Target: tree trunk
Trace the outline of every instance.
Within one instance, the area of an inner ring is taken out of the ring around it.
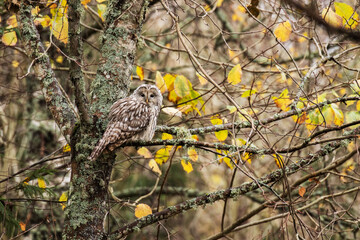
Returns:
[[[109,210],[107,203],[108,199],[107,191],[113,164],[115,157],[114,153],[103,154],[102,158],[98,159],[94,162],[89,162],[87,158],[105,129],[107,122],[106,116],[111,105],[118,99],[126,96],[128,92],[133,65],[135,57],[137,40],[141,30],[143,20],[147,6],[147,2],[142,0],[136,1],[114,1],[109,2],[106,17],[104,34],[102,38],[103,43],[101,51],[102,55],[96,78],[92,84],[91,112],[94,117],[92,123],[88,125],[82,122],[78,123],[71,136],[72,162],[72,173],[69,194],[68,205],[65,210],[66,217],[65,224],[65,229],[63,233],[63,239],[107,239],[107,234],[104,228],[104,222]]]

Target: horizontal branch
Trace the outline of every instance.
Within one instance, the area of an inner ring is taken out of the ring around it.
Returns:
[[[274,122],[283,119],[296,115],[299,115],[304,112],[308,112],[317,108],[320,108],[326,105],[339,102],[344,102],[351,101],[360,100],[360,96],[352,96],[350,97],[342,97],[330,100],[325,101],[311,106],[300,109],[299,108],[290,110],[286,112],[278,113],[280,114],[275,114],[271,117],[258,121],[254,121],[254,126],[256,127]],[[218,131],[223,130],[232,130],[233,128],[237,129],[252,128],[251,123],[247,121],[240,121],[242,122],[229,123],[199,128],[188,129],[188,134],[200,134]],[[178,134],[179,128],[177,127],[157,126],[157,132],[164,132],[172,134]]]
[[[188,197],[197,197],[197,196],[205,194],[205,192],[198,190],[194,189],[190,189],[182,187],[164,187],[162,190],[162,194],[171,195],[178,195]],[[138,187],[136,188],[129,188],[122,191],[118,193],[113,193],[117,197],[121,199],[133,197],[137,197],[142,196],[148,193],[152,190],[152,187]],[[155,193],[159,193],[160,191],[160,187],[157,187],[154,192]]]
[[[57,80],[51,66],[50,60],[40,39],[39,33],[37,31],[31,16],[31,5],[24,0],[20,5],[20,10],[18,16],[19,28],[26,52],[32,61],[31,65],[33,65],[36,77],[41,81],[42,90],[47,106],[50,111],[62,134],[69,144],[70,136],[74,124],[78,119],[76,112],[73,105],[58,81]]]
[[[235,198],[249,192],[259,188],[260,185],[266,185],[280,180],[284,176],[284,172],[288,176],[309,165],[317,161],[342,146],[345,146],[347,140],[339,140],[328,144],[316,152],[308,154],[305,158],[296,163],[291,164],[283,169],[279,169],[255,181],[243,183],[240,186],[218,191],[185,201],[174,206],[169,207],[161,211],[136,220],[128,225],[122,227],[116,231],[112,232],[110,237],[113,238],[119,239],[141,228],[145,227],[161,220],[169,218],[189,210],[198,208],[200,206],[204,206],[209,203],[213,203],[220,200],[224,200],[228,198]],[[354,135],[360,133],[360,128],[357,128],[348,133]]]

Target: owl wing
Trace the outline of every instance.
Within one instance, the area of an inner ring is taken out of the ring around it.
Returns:
[[[150,111],[147,105],[135,99],[129,98],[125,98],[119,100],[113,104],[110,110],[108,118],[109,118],[109,122],[103,136],[94,149],[92,153],[89,158],[89,160],[95,160],[109,144],[114,144],[115,142],[118,147],[127,140],[132,139],[130,138],[143,130],[148,126],[150,118]]]

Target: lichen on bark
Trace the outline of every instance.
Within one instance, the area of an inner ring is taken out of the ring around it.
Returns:
[[[115,159],[115,153],[110,153],[102,154],[101,158],[91,163],[87,159],[101,134],[104,130],[107,122],[106,117],[109,109],[113,102],[120,98],[125,97],[128,93],[136,50],[137,40],[137,35],[140,34],[144,13],[147,7],[147,1],[118,1],[112,0],[108,2],[104,33],[102,37],[101,57],[96,77],[91,86],[91,103],[89,115],[93,117],[92,125],[86,126],[80,122],[71,137],[72,159],[72,172],[69,195],[69,201],[66,211],[65,229],[63,233],[63,239],[103,239],[107,238],[106,233],[103,228],[103,222],[109,210],[109,206],[107,205],[108,197],[107,191],[113,164]]]

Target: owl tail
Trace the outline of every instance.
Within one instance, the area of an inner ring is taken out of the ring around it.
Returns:
[[[93,150],[91,154],[88,158],[91,162],[92,161],[96,160],[103,151],[105,149],[106,145],[107,145],[105,140],[103,139],[101,139]]]

